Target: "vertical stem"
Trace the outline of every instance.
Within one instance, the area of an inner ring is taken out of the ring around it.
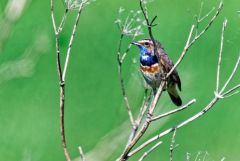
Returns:
[[[61,140],[64,152],[65,157],[67,161],[71,161],[70,156],[68,151],[66,142],[65,137],[64,119],[64,114],[65,96],[64,98],[65,92],[65,83],[63,80],[62,74],[62,70],[60,58],[60,54],[59,39],[59,33],[56,26],[56,23],[54,15],[54,4],[53,0],[51,0],[51,15],[53,26],[54,31],[55,35],[56,51],[56,58],[57,70],[59,79],[60,91],[60,111],[59,116],[60,114],[60,122]]]
[[[64,150],[64,154],[67,161],[70,161],[70,155],[68,151],[65,136],[65,131],[64,122],[64,118],[65,96],[65,83],[62,78],[62,71],[60,57],[60,53],[59,42],[58,33],[56,33],[56,53],[57,61],[56,59],[57,65],[57,69],[59,77],[60,95],[60,123],[61,139],[62,145]]]
[[[64,111],[65,103],[65,85],[63,81],[61,84],[60,82],[60,123],[61,139],[64,151],[64,154],[67,161],[71,161],[69,152],[68,151],[68,150],[65,137],[65,133],[64,118],[64,113],[65,109]]]
[[[126,92],[125,88],[124,81],[122,73],[122,66],[123,60],[123,56],[121,56],[121,51],[122,41],[124,36],[125,35],[121,34],[118,47],[117,59],[118,61],[118,71],[119,77],[121,88],[122,94],[125,102],[126,110],[127,110],[130,121],[133,127],[134,130],[135,128],[135,122],[131,109],[128,99],[127,95],[126,97]],[[129,51],[124,52],[126,53]]]

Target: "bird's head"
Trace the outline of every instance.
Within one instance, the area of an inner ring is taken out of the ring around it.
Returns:
[[[132,44],[138,46],[140,50],[141,55],[154,55],[154,45],[151,39],[144,39],[136,42],[132,42]]]

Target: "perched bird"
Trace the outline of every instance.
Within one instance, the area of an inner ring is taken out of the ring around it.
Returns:
[[[173,67],[174,65],[173,63],[168,56],[159,42],[155,40],[155,43],[157,51],[157,56],[154,52],[154,45],[151,39],[144,39],[137,42],[133,42],[131,43],[139,47],[140,51],[140,69],[148,85],[149,84],[152,88],[155,95],[157,90],[157,89],[160,85],[160,84],[163,79],[163,74],[167,74]],[[177,91],[176,87],[176,85],[181,92],[181,81],[179,77],[178,73],[175,69],[167,80],[167,84],[164,88],[168,93],[172,101],[175,105],[180,106],[182,105],[182,101]]]

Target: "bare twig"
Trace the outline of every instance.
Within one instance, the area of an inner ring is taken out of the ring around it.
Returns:
[[[162,144],[162,141],[159,142],[152,147],[142,155],[138,161],[142,161],[152,152]]]
[[[136,122],[137,125],[140,125],[147,110],[147,108],[150,102],[151,96],[151,92],[147,97],[147,88],[145,92],[145,97],[141,108],[139,114],[139,115]]]
[[[212,12],[214,11],[215,7],[213,7],[206,15],[200,18],[199,16],[198,22],[202,22],[204,20],[208,17],[209,17]]]
[[[202,13],[202,9],[203,9],[204,2],[201,2],[200,10],[198,16],[196,16],[196,30],[195,28],[196,32],[195,36],[199,35],[198,34],[199,24],[203,21],[208,17],[209,17],[212,12],[214,11],[215,7],[214,7],[206,14],[202,17],[201,18]]]
[[[186,54],[190,46],[189,46],[192,36],[195,26],[193,24],[192,27],[191,27],[187,41],[183,51],[182,52],[182,53],[178,60],[174,66],[168,73],[166,77],[168,78],[176,68],[181,62]]]
[[[120,82],[122,93],[125,103],[127,112],[131,123],[133,127],[134,130],[135,126],[135,123],[131,109],[128,99],[128,97],[127,97],[125,88],[124,81],[122,74],[122,66],[123,60],[121,55],[121,51],[122,41],[124,37],[124,36],[122,33],[119,40],[119,42],[117,55],[118,65],[118,70]],[[125,53],[129,51],[127,49]]]
[[[195,37],[189,45],[189,46],[193,45],[195,41],[199,38],[210,28],[212,24],[218,16],[222,10],[223,8],[223,1],[221,0],[221,1],[218,7],[216,12],[212,18],[203,30],[197,35]]]
[[[132,46],[131,42],[123,53],[121,50],[122,50],[122,42],[124,37],[127,36],[132,36],[132,41],[134,41],[136,37],[140,35],[141,33],[141,25],[136,25],[138,26],[133,25],[135,21],[136,23],[137,21],[138,15],[139,13],[138,12],[134,13],[135,12],[130,12],[125,20],[122,20],[121,18],[121,14],[124,10],[125,9],[121,8],[119,10],[119,15],[116,21],[115,22],[117,25],[121,33],[119,41],[117,55],[118,67],[118,71],[119,77],[122,93],[126,108],[132,127],[134,132],[136,128],[135,125],[135,121],[132,112],[131,108],[126,92],[126,90],[122,73],[122,65],[129,51]]]
[[[132,46],[132,43],[130,43],[124,53],[123,53],[121,58],[121,62],[123,62],[127,55],[129,51]],[[134,41],[136,37],[135,34],[132,39],[132,41]]]
[[[227,80],[219,93],[222,94],[232,79],[233,79],[234,75],[235,75],[240,63],[240,53],[237,61],[232,72]]]
[[[168,78],[177,67],[182,61],[184,57],[189,49],[190,45],[189,46],[192,37],[193,31],[195,27],[193,24],[189,33],[187,41],[185,46],[180,57],[179,58],[176,63],[170,71],[168,72],[166,77]]]
[[[80,17],[83,7],[84,3],[81,3],[79,7],[75,22],[72,32],[72,33],[69,43],[68,47],[67,54],[64,66],[63,74],[62,78],[64,82],[65,81],[65,77],[67,70],[68,65],[69,63],[69,59],[72,47],[72,46],[76,32]]]
[[[153,101],[152,102],[147,114],[147,117],[143,125],[139,131],[129,144],[127,146],[122,154],[119,159],[119,161],[123,161],[127,160],[130,156],[129,153],[133,147],[139,140],[144,134],[148,128],[150,124],[152,116],[158,100],[159,99],[155,96]],[[160,85],[160,90],[157,92],[161,92],[157,95],[160,96],[161,96],[161,95],[163,91],[163,89],[165,85],[165,81],[162,81]]]
[[[227,23],[227,20],[225,19],[222,29],[221,40],[220,46],[219,57],[218,61],[217,74],[216,87],[216,91],[219,91],[219,86],[220,72],[221,62],[222,58],[222,54],[224,41],[224,34]]]
[[[149,96],[147,96],[147,88],[145,91],[144,101],[142,107],[141,107],[139,115],[136,121],[135,120],[135,125],[132,130],[131,134],[129,136],[129,142],[127,143],[130,143],[135,136],[139,127],[142,122],[144,117],[147,110],[147,108],[150,102],[151,94],[151,92]]]
[[[144,6],[144,0],[140,0],[139,3],[140,1],[140,7],[146,22],[148,30],[148,33],[153,43],[154,47],[154,52],[158,59],[159,60],[160,60],[159,56],[157,49],[156,44],[152,31],[153,24],[157,17],[155,16],[150,23],[147,11],[146,2]]]
[[[65,136],[64,119],[64,112],[65,98],[64,100],[65,92],[65,84],[62,78],[62,71],[60,59],[60,55],[59,40],[59,32],[57,31],[56,20],[55,22],[54,11],[54,4],[53,0],[51,0],[51,16],[54,30],[55,34],[56,44],[56,53],[57,69],[59,78],[60,86],[60,125],[61,137],[61,141],[63,146],[64,152],[65,157],[67,161],[71,161],[70,156],[67,146]]]
[[[55,20],[54,11],[54,2],[55,1],[51,0],[51,15],[53,26],[55,33],[56,34],[57,33],[57,29]]]
[[[178,125],[168,129],[162,132],[148,140],[139,146],[135,149],[131,151],[128,155],[129,157],[135,154],[145,147],[151,143],[155,141],[172,132],[174,132],[174,130],[178,129],[186,125],[195,120],[203,115],[214,106],[219,99],[218,97],[214,97],[210,103],[201,111],[188,119],[179,124]]]
[[[201,18],[202,11],[204,2],[201,2],[201,4],[198,16],[197,15],[195,16],[196,20],[196,27],[195,32],[196,30],[195,35],[195,37],[198,33],[198,30],[200,21],[199,21]]]
[[[83,8],[85,1],[81,3],[80,4],[73,29],[72,31],[72,35],[71,35],[68,47],[66,59],[65,60],[64,69],[62,70],[60,55],[59,39],[59,35],[61,32],[65,23],[68,11],[68,8],[66,9],[61,21],[61,22],[58,28],[57,26],[54,14],[54,2],[55,1],[51,0],[51,15],[53,27],[55,35],[56,45],[56,58],[58,75],[59,79],[60,91],[60,125],[61,137],[61,141],[63,146],[64,152],[65,157],[67,161],[70,161],[70,155],[67,147],[65,135],[64,121],[65,101],[65,76],[67,71],[67,67],[69,63],[69,58],[71,51],[72,46],[74,38],[77,28],[80,17],[81,12]]]
[[[122,50],[122,42],[124,37],[126,36],[130,36],[132,37],[132,41],[134,41],[137,36],[141,35],[141,25],[136,25],[136,22],[138,22],[138,18],[139,12],[135,12],[135,14],[133,11],[129,13],[126,19],[124,20],[121,19],[121,14],[124,10],[125,9],[121,8],[119,10],[119,16],[117,20],[115,22],[118,26],[119,29],[121,33],[119,41],[117,55],[118,67],[118,71],[121,88],[122,93],[126,108],[129,118],[130,121],[132,125],[132,132],[129,137],[129,141],[131,141],[131,140],[138,128],[134,119],[130,104],[126,93],[126,87],[125,89],[124,79],[122,73],[122,66],[127,55],[129,51],[132,46],[132,45],[130,42],[129,44],[124,52],[120,51]]]
[[[192,28],[191,28],[187,43],[186,44],[182,53],[180,57],[174,66],[167,74],[166,78],[168,78],[176,68],[181,62],[183,59],[186,53],[193,44],[202,36],[203,36],[204,33],[206,33],[206,31],[210,28],[212,24],[218,16],[222,10],[223,6],[223,2],[221,1],[217,10],[215,14],[210,21],[206,26],[199,34],[195,36],[193,40],[191,40],[192,36],[193,29],[196,27],[193,25],[192,24]]]
[[[131,43],[129,44],[124,52],[120,51],[122,50],[122,43],[124,36],[130,36],[132,37],[132,41],[134,41],[137,36],[141,35],[141,24],[139,25],[136,24],[138,17],[139,13],[138,11],[134,13],[133,11],[129,13],[127,17],[124,21],[124,23],[121,22],[123,22],[121,19],[121,14],[124,10],[125,9],[121,8],[119,10],[119,16],[117,20],[115,22],[118,26],[119,29],[121,33],[119,41],[117,55],[118,67],[118,71],[121,88],[122,93],[126,108],[129,118],[130,121],[132,125],[132,131],[129,137],[127,145],[129,144],[132,139],[136,134],[137,129],[138,131],[138,127],[139,125],[135,122],[139,121],[134,119],[133,115],[126,92],[125,84],[124,83],[124,79],[122,73],[122,66],[127,55],[132,45]]]
[[[175,142],[176,132],[178,130],[175,129],[172,136],[170,147],[170,161],[173,161],[173,154],[175,146]]]
[[[63,29],[67,16],[69,10],[70,9],[66,8],[63,16],[60,24],[58,28],[58,33],[60,33]]]
[[[186,109],[196,102],[196,99],[194,99],[192,100],[185,105],[181,107],[170,111],[165,113],[152,118],[151,121],[155,121],[165,117],[176,113]]]
[[[78,149],[79,149],[80,157],[82,161],[86,161],[83,151],[81,146],[79,146]]]
[[[229,90],[222,94],[223,97],[227,97],[232,94],[237,94],[232,92],[237,92],[237,93],[240,91],[235,91],[240,88],[240,84],[237,85]]]

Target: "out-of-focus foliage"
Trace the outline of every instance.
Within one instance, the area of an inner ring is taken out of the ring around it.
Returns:
[[[58,105],[59,97],[55,58],[55,41],[50,14],[50,2],[37,0],[0,0],[0,7],[0,129],[1,133],[0,142],[0,160],[19,161],[51,161],[55,160],[64,161],[64,156],[60,141],[59,118],[59,112]],[[70,60],[69,69],[66,80],[66,135],[71,155],[75,158],[79,157],[78,146],[82,146],[86,154],[95,161],[110,160],[115,160],[124,147],[130,127],[122,100],[117,71],[116,49],[120,33],[115,23],[119,7],[123,6],[127,10],[139,10],[138,2],[126,0],[117,1],[109,0],[98,0],[83,10],[80,21]],[[213,96],[215,85],[217,58],[219,49],[221,26],[223,19],[227,16],[229,25],[226,31],[223,55],[222,80],[227,77],[239,53],[240,31],[239,0],[224,1],[224,9],[217,21],[208,32],[189,52],[185,59],[178,69],[183,85],[181,96],[185,102],[195,97],[198,103],[188,110],[153,125],[149,131],[149,135],[173,125],[199,111]],[[224,157],[230,161],[236,161],[240,160],[239,150],[240,146],[240,131],[238,127],[240,119],[239,94],[218,103],[207,115],[193,123],[177,131],[176,142],[179,146],[175,149],[174,158],[179,161],[185,161],[189,155],[192,161],[200,151],[209,153],[206,160],[219,160]],[[201,4],[201,0],[186,1],[172,0],[174,1],[160,0],[149,3],[149,16],[158,16],[157,22],[158,26],[154,28],[155,37],[160,40],[171,58],[176,61],[185,43],[188,33]],[[143,87],[142,78],[138,70],[138,63],[134,63],[138,58],[138,49],[132,48],[124,65],[124,75],[126,82],[128,95],[132,106],[137,112],[143,95]],[[164,138],[161,147],[150,155],[146,160],[168,160],[170,136]],[[60,46],[66,50],[74,19],[74,9],[66,21],[63,35],[60,38]],[[175,108],[165,93],[159,104],[157,113]],[[56,14],[58,22],[64,11],[64,1],[56,1]],[[215,1],[205,1],[203,12],[207,12],[219,2]],[[145,32],[139,39],[148,37]],[[234,82],[239,82],[239,72]],[[15,5],[9,8],[10,2]],[[131,160],[137,160],[138,155]]]

